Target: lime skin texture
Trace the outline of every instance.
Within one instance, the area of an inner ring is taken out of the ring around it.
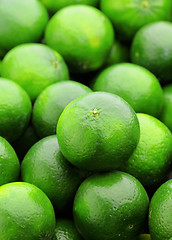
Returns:
[[[21,173],[22,181],[27,182],[33,184],[41,189],[48,196],[52,203],[57,213],[58,212],[67,212],[71,206],[77,189],[85,177],[85,173],[83,171],[79,170],[72,165],[65,159],[60,150],[58,144],[56,135],[52,135],[42,139],[34,145],[33,145],[24,158],[21,167]]]
[[[149,200],[146,191],[139,181],[129,174],[117,171],[117,172],[102,173],[93,175],[85,180],[80,186],[75,197],[73,209],[74,221],[79,231],[85,240],[114,240],[121,239],[130,240],[137,239],[139,235],[146,217],[149,203]]]
[[[58,120],[65,107],[73,100],[87,93],[92,92],[91,89],[84,85],[80,83],[73,81],[69,80],[71,81],[65,81],[57,83],[54,84],[48,87],[43,91],[42,92],[36,100],[34,104],[32,122],[35,130],[38,136],[41,138],[51,135],[56,134],[56,129]]]
[[[8,80],[9,79],[0,78],[0,136],[4,137],[6,139],[10,142],[12,142],[20,138],[20,137],[23,133],[27,127],[30,119],[32,107],[30,99],[26,92],[17,84],[12,81]]]
[[[83,73],[93,71],[99,69],[104,63],[109,54],[114,42],[114,32],[113,27],[109,19],[99,10],[91,6],[81,5],[76,5],[72,6],[69,6],[59,11],[52,17],[47,25],[45,32],[45,40],[46,44],[54,49],[60,53],[64,58],[71,72]]]
[[[134,0],[136,1],[130,0],[100,0],[100,7],[103,12],[108,16],[114,25],[115,29],[117,32],[120,39],[124,41],[131,41],[134,36],[139,29],[145,25],[154,22],[165,20],[170,21],[171,13],[171,7],[172,5],[171,0]]]
[[[162,184],[166,180],[168,175],[170,171],[170,166],[172,162],[172,135],[170,131],[162,122],[155,118],[146,114],[136,114],[139,120],[140,126],[140,139],[138,144],[132,155],[130,157],[123,165],[121,169],[124,171],[129,173],[136,177],[143,185],[148,187],[152,186],[156,186],[158,184]]]
[[[72,101],[64,110],[59,119],[57,126],[57,136],[60,148],[66,159],[79,168],[91,171],[105,171],[115,169],[122,165],[130,156],[138,144],[140,133],[139,125],[137,117],[134,111],[127,102],[118,96],[110,93],[100,92],[86,94]]]
[[[55,216],[52,204],[46,195],[38,188],[32,184],[19,182],[5,184],[0,187],[0,232],[1,239],[6,240],[17,240],[21,239],[30,240],[51,240],[53,236],[55,227]]]
[[[30,44],[23,44],[16,47],[9,51],[4,58],[2,64],[2,73],[1,73],[3,77],[8,78],[14,81],[20,85],[27,92],[33,102],[37,98],[40,93],[48,86],[59,81],[68,80],[69,78],[69,74],[67,66],[64,61],[60,54],[57,53],[57,52],[45,45],[40,44],[36,43]]]
[[[158,188],[158,189],[152,198],[150,205],[149,212],[149,228],[152,240],[164,240],[171,239],[172,233],[172,216],[171,212],[172,206],[172,200],[171,202],[172,196],[172,180],[169,180]]]
[[[0,52],[3,54],[18,45],[23,43],[27,43],[38,42],[41,38],[43,34],[46,25],[48,21],[48,14],[45,7],[41,3],[40,1],[34,0],[7,0],[1,0],[0,9]]]
[[[10,144],[4,138],[0,137],[0,186],[10,182],[13,182],[18,181],[19,176],[20,172],[20,166],[18,158],[14,150]]]
[[[103,91],[113,93],[118,95],[130,104],[137,113],[146,113],[154,116],[158,118],[162,109],[163,101],[163,91],[160,84],[158,80],[151,72],[144,68],[135,64],[127,63],[122,63],[120,64],[116,64],[103,70],[97,77],[93,85],[93,91]]]
[[[146,25],[137,32],[132,43],[131,52],[131,61],[136,64],[140,65],[146,68],[156,75],[155,76],[163,83],[166,83],[170,81],[171,81],[172,69],[172,47],[170,39],[172,38],[172,23],[170,22],[161,21],[161,22],[152,23],[147,25]]]

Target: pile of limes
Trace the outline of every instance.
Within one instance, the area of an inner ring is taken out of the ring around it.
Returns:
[[[172,240],[172,67],[172,0],[167,0],[0,0],[0,240]]]

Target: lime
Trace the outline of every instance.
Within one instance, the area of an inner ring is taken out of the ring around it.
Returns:
[[[30,240],[51,240],[54,233],[55,223],[55,217],[53,208],[51,203],[46,195],[39,189],[33,185],[26,183],[17,182],[13,183],[6,184],[0,187],[0,233],[1,239],[6,240],[17,240],[21,239]]]
[[[39,41],[43,33],[45,27],[48,21],[48,15],[46,10],[43,5],[39,1],[35,0],[12,0],[14,1],[8,0],[1,0],[0,7],[0,52],[7,51],[16,46],[22,43],[35,42]]]
[[[172,206],[172,180],[168,181],[162,185],[160,187],[156,192],[153,197],[150,204],[149,215],[149,227],[152,240],[170,240],[172,236],[172,216],[171,212]]]
[[[57,219],[55,231],[55,235],[54,240],[82,240],[81,236],[80,235],[76,229],[76,228],[73,221],[69,219]]]
[[[100,0],[57,0],[59,1],[55,0],[41,0],[43,4],[44,4],[46,8],[52,12],[55,12],[60,9],[70,5],[81,4],[96,6],[97,6],[97,5],[99,1]]]
[[[107,58],[105,65],[105,66],[109,66],[115,64],[124,62],[128,62],[129,60],[129,48],[123,44],[118,41],[116,41],[113,45],[110,53],[108,57]]]
[[[32,106],[29,98],[25,91],[17,84],[11,81],[6,79],[0,78],[0,136],[4,137],[5,138],[9,141],[11,142],[18,139],[23,133],[29,122]]]
[[[140,139],[137,147],[127,162],[122,166],[122,170],[126,171],[134,176],[145,186],[149,186],[157,184],[163,182],[165,178],[167,178],[168,174],[170,170],[170,165],[172,161],[172,135],[168,128],[161,122],[157,119],[151,116],[144,114],[136,114],[139,120],[140,126]]]
[[[161,113],[161,117],[160,118],[163,123],[172,131],[172,84],[168,85],[164,88],[164,102],[163,109]]]
[[[66,65],[62,57],[58,53],[47,46],[40,44],[23,44],[16,47],[9,51],[3,60],[2,69],[2,76],[10,79],[14,81],[23,87],[29,95],[32,101],[34,101],[44,88],[56,82],[69,79],[68,70]]]
[[[139,240],[151,240],[151,238],[150,234],[141,234],[139,238]]]
[[[31,147],[31,148],[26,155],[23,161],[21,166],[21,170],[22,180],[33,184],[38,187],[43,191],[44,191],[51,201],[56,211],[61,212],[67,211],[67,210],[71,205],[76,191],[84,177],[84,173],[72,166],[63,156],[59,148],[57,140],[56,135],[52,135],[41,140]]]
[[[72,164],[82,169],[93,171],[102,171],[115,169],[128,159],[136,147],[139,139],[139,125],[138,120],[134,111],[123,99],[116,95],[102,92],[95,93],[88,93],[71,102],[65,109],[59,119],[57,126],[57,136],[62,153]]]
[[[112,25],[108,18],[100,11],[94,7],[83,5],[77,5],[73,6],[69,6],[59,11],[52,17],[47,26],[45,33],[45,40],[48,45],[58,51],[64,58],[70,68],[71,72],[88,72],[100,68],[106,60],[109,53],[113,44],[114,38],[114,33]]]
[[[136,112],[142,113],[146,113],[155,116],[159,116],[162,107],[163,97],[163,91],[156,77],[150,72],[146,69],[137,65],[129,63],[120,63],[122,64],[117,64],[110,67],[102,71],[98,76],[94,84],[93,89],[95,91],[103,91],[113,93],[118,95],[130,104]]]
[[[160,22],[149,24],[140,29],[135,36],[135,37],[132,44],[131,52],[131,56],[132,62],[142,66],[146,68],[152,72],[162,81],[166,81],[166,82],[171,80],[172,68],[172,47],[171,43],[172,33],[172,23],[168,22],[162,22],[164,21]]]
[[[18,156],[20,161],[22,161],[27,152],[39,139],[36,134],[32,126],[31,125],[29,126],[28,127],[24,133],[18,140],[13,143],[13,146]]]
[[[170,20],[171,12],[171,0],[133,0],[126,0],[120,1],[122,0],[100,0],[101,10],[110,18],[116,29],[119,35],[125,40],[131,40],[132,38],[139,29],[146,24],[153,22],[164,20]]]
[[[147,194],[145,190],[139,181],[132,176],[126,173],[120,172],[112,172],[110,173],[96,174],[88,178],[82,183],[77,192],[75,197],[73,210],[75,223],[79,231],[85,240],[115,240],[119,239],[134,240],[139,234],[145,219],[147,212],[149,201]]]
[[[0,185],[2,185],[11,182],[17,181],[19,177],[20,169],[19,161],[17,156],[13,148],[12,147],[4,138],[0,137]]]
[[[72,81],[63,81],[65,82],[60,82],[52,85],[45,89],[39,96],[36,101],[34,105],[33,112],[33,124],[37,133],[41,138],[50,135],[56,134],[56,128],[58,120],[62,112],[67,105],[73,100],[84,94],[91,92],[91,89],[90,89],[84,85],[83,84]]]

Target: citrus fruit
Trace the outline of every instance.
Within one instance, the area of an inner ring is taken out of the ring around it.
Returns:
[[[86,179],[80,186],[77,192],[75,197],[73,210],[74,218],[77,227],[79,231],[85,240],[114,240],[121,239],[132,240],[137,238],[139,234],[145,219],[147,212],[149,201],[147,194],[145,190],[139,181],[132,176],[126,173],[120,172],[112,172],[108,173],[96,174]]]
[[[32,108],[30,99],[26,92],[17,84],[9,80],[2,78],[0,78],[0,136],[4,137],[5,138],[9,141],[11,142],[18,139],[23,133],[29,122],[30,117]]]
[[[171,0],[134,0],[136,1],[130,0],[102,0],[100,1],[101,9],[111,20],[114,25],[116,30],[123,40],[131,40],[132,38],[139,29],[146,24],[153,22],[164,20],[170,20],[171,12]]]
[[[4,138],[0,137],[0,185],[2,185],[11,182],[17,181],[19,176],[20,171],[20,167],[18,158],[13,148],[12,147]]]
[[[82,238],[78,232],[73,221],[69,219],[57,219],[55,231],[55,236],[53,240],[82,240]]]
[[[171,202],[172,196],[172,180],[169,180],[158,188],[151,201],[149,211],[149,228],[152,240],[170,240],[172,236],[172,216],[171,212],[172,206],[172,200]]]
[[[30,240],[51,240],[54,233],[55,223],[55,216],[52,204],[46,195],[39,189],[33,185],[26,183],[18,182],[6,184],[0,187],[0,233],[1,239],[6,240],[17,240],[21,239]]]
[[[1,69],[2,61],[0,59],[0,77],[1,75]]]
[[[124,62],[128,62],[129,60],[129,48],[123,44],[118,41],[116,41],[113,45],[110,53],[108,57],[107,58],[105,65],[105,66],[109,66],[115,64]]]
[[[56,128],[58,120],[62,112],[67,105],[73,100],[84,94],[91,92],[91,89],[90,89],[84,85],[83,84],[72,81],[63,81],[65,82],[60,82],[52,85],[45,89],[39,96],[36,101],[34,105],[33,112],[33,121],[32,121],[35,129],[37,133],[41,138],[50,135],[56,134]]]
[[[97,9],[91,6],[81,5],[77,5],[73,6],[69,6],[58,11],[50,20],[46,28],[45,35],[45,40],[48,45],[56,50],[63,56],[69,67],[72,72],[88,72],[97,69],[102,66],[106,59],[110,51],[113,44],[114,38],[114,31],[111,23],[107,17],[103,13]]]
[[[41,0],[43,4],[44,4],[46,8],[52,12],[55,12],[60,9],[70,5],[81,4],[96,6],[97,6],[97,5],[99,1],[100,0],[61,0],[55,1],[57,0]]]
[[[151,238],[150,234],[141,234],[139,238],[139,240],[151,240]]]
[[[32,126],[30,124],[24,133],[18,140],[13,143],[13,146],[18,156],[20,161],[22,161],[27,152],[39,139],[36,134]]]
[[[142,66],[146,68],[152,72],[162,81],[166,81],[166,82],[171,80],[172,68],[172,47],[170,39],[172,38],[172,23],[168,22],[165,22],[161,21],[163,22],[152,23],[145,26],[138,31],[135,36],[132,44],[131,53],[131,58],[132,62]]]
[[[172,84],[165,86],[164,89],[164,103],[160,118],[163,123],[172,131]]]
[[[150,72],[146,69],[137,65],[129,63],[120,63],[122,64],[117,64],[107,68],[100,73],[96,79],[93,88],[94,91],[103,91],[113,93],[118,95],[130,104],[136,112],[146,113],[155,116],[159,116],[162,107],[163,99],[163,91],[161,87],[157,78]]]
[[[59,119],[57,126],[57,136],[60,148],[64,156],[74,165],[82,169],[93,171],[102,171],[115,169],[128,159],[136,147],[139,139],[139,124],[135,113],[128,103],[118,96],[113,94],[101,92],[95,93],[88,93],[71,102],[64,110]]]
[[[23,182],[28,182],[33,184],[38,187],[43,191],[44,191],[51,201],[53,205],[58,212],[63,212],[67,210],[72,203],[75,193],[81,182],[84,177],[84,173],[72,166],[63,156],[59,148],[56,135],[52,135],[41,140],[34,145],[33,145],[24,158],[21,167],[21,173]]]
[[[168,128],[161,122],[157,119],[151,116],[144,114],[136,114],[139,120],[140,126],[140,139],[137,147],[127,162],[126,161],[122,167],[122,170],[127,172],[131,174],[137,178],[144,186],[149,186],[157,184],[163,182],[166,177],[167,177],[170,170],[170,165],[172,161],[172,135]]]
[[[14,81],[23,87],[29,95],[32,101],[34,101],[44,88],[56,82],[69,79],[68,70],[66,65],[62,57],[58,53],[47,46],[40,44],[34,43],[36,44],[24,44],[16,47],[9,51],[3,60],[2,69],[2,76],[10,79]]]
[[[0,9],[0,46],[1,52],[10,50],[12,48],[20,44],[30,42],[35,42],[39,41],[43,33],[45,27],[48,21],[48,15],[46,10],[44,6],[39,1],[35,0],[12,0],[14,1],[8,0],[1,0]]]

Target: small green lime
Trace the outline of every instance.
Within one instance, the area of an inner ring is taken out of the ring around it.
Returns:
[[[160,187],[156,192],[152,198],[150,205],[149,212],[149,226],[151,237],[152,240],[170,240],[172,235],[172,216],[171,212],[172,206],[172,180],[168,181],[162,185]]]
[[[75,197],[73,211],[75,223],[79,231],[85,240],[119,240],[117,239],[126,240],[136,240],[138,237],[142,228],[147,212],[149,201],[147,194],[140,182],[132,176],[126,173],[120,172],[112,172],[110,173],[96,174],[86,179],[80,186]]]
[[[21,239],[30,240],[51,240],[54,233],[55,225],[55,216],[52,204],[46,195],[38,188],[33,185],[26,183],[18,182],[6,184],[0,187],[0,235],[1,239],[6,240],[23,240]]]
[[[172,135],[168,128],[161,122],[157,119],[151,116],[144,114],[136,114],[139,120],[140,126],[140,139],[137,147],[127,162],[122,166],[122,170],[127,172],[131,174],[137,178],[144,186],[149,186],[161,183],[166,179],[170,170],[170,165],[172,161]]]
[[[33,117],[32,122],[38,136],[42,138],[51,135],[56,134],[56,129],[58,120],[62,112],[67,105],[73,100],[84,94],[91,92],[91,89],[80,83],[72,81],[63,81],[65,82],[60,82],[52,85],[45,89],[39,96],[36,101],[34,105],[33,112]]]
[[[150,234],[141,234],[139,238],[139,240],[151,240],[151,238]]]
[[[56,211],[61,212],[66,212],[71,206],[75,193],[80,184],[85,176],[83,172],[79,170],[74,167],[65,159],[60,151],[58,144],[56,134],[45,138],[41,140],[31,147],[31,148],[26,155],[23,161],[21,166],[21,170],[22,180],[33,184],[43,190],[52,202],[54,207]]]
[[[163,123],[172,131],[172,84],[168,85],[164,88],[164,103],[160,118]]]
[[[57,219],[55,231],[55,236],[53,240],[82,240],[82,238],[78,232],[73,221],[69,219]]]
[[[118,95],[130,104],[136,112],[141,113],[146,113],[158,117],[162,108],[163,98],[163,91],[159,82],[157,78],[150,72],[146,69],[137,65],[129,63],[122,63],[120,64],[116,64],[102,71],[98,76],[95,81],[93,88],[94,91],[103,91],[113,93]]]
[[[28,95],[27,94],[20,86],[12,81],[2,78],[0,78],[0,136],[4,137],[6,139],[11,142],[18,139],[22,135],[26,128],[29,122],[31,114],[32,107],[31,102]]]
[[[20,171],[20,166],[18,158],[13,148],[12,147],[4,138],[0,137],[0,186],[7,183],[17,181],[19,177]]]
[[[75,5],[73,6],[69,6],[57,12],[50,20],[47,26],[45,33],[45,40],[48,45],[53,48],[57,51],[63,56],[69,67],[72,72],[87,72],[95,70],[101,67],[104,63],[112,47],[114,40],[114,31],[111,23],[107,17],[99,10],[91,6],[81,5]]]
[[[137,31],[143,26],[149,23],[164,20],[170,20],[171,14],[171,0],[121,0],[101,0],[100,3],[101,9],[111,20],[114,25],[116,30],[123,40],[131,40]]]
[[[82,169],[92,171],[103,171],[115,169],[128,159],[138,144],[139,136],[139,124],[135,113],[128,103],[118,96],[113,94],[102,92],[98,92],[96,93],[88,93],[72,101],[64,110],[59,119],[57,126],[57,136],[60,148],[64,156],[74,165]]]
[[[7,51],[16,46],[23,43],[31,42],[35,42],[39,41],[43,33],[45,27],[48,21],[48,15],[46,10],[44,6],[39,1],[35,0],[8,0],[1,0],[0,7],[0,53],[1,51],[4,55],[4,51]]]
[[[88,5],[97,6],[97,5],[99,1],[100,0],[57,0],[59,1],[55,0],[41,0],[44,5],[49,11],[54,12],[58,11],[60,9],[70,5],[81,4]]]
[[[167,81],[165,82],[171,81],[172,71],[172,47],[171,43],[172,35],[172,23],[163,21],[162,22],[152,23],[145,26],[138,31],[135,36],[132,44],[131,53],[131,58],[132,62],[142,66],[146,68],[155,74],[155,76],[159,78],[162,81]]]
[[[59,81],[65,80],[69,79],[68,69],[62,57],[55,51],[45,45],[39,44],[23,44],[16,47],[9,51],[3,60],[2,67],[2,76],[10,79],[14,81],[23,87],[29,95],[33,102],[42,91],[44,89],[48,86]]]

